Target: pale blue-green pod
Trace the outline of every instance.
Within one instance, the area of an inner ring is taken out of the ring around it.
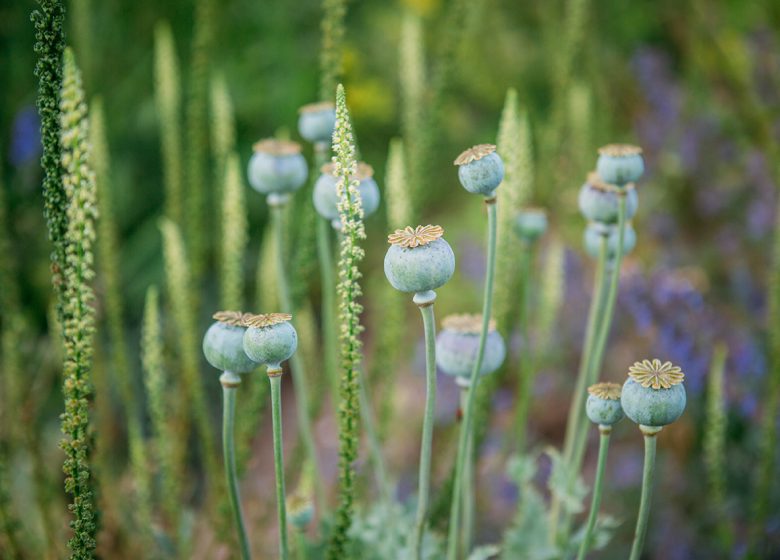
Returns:
[[[519,211],[514,220],[514,230],[520,239],[528,243],[532,243],[538,240],[544,234],[548,227],[548,220],[546,212],[542,209],[536,208],[526,208]]]
[[[290,524],[297,529],[304,530],[309,526],[313,519],[315,511],[314,503],[310,498],[292,494],[287,500],[287,518]]]
[[[301,136],[310,143],[331,143],[336,121],[335,103],[325,101],[309,104],[302,106],[299,110],[298,129]]]
[[[454,163],[458,168],[458,176],[463,187],[468,191],[475,194],[480,194],[488,198],[492,197],[496,189],[502,182],[504,175],[504,166],[501,158],[496,151],[496,146],[489,144],[480,144],[469,149],[460,154]]]
[[[202,346],[205,357],[212,366],[223,372],[228,371],[234,373],[246,373],[255,369],[259,365],[247,356],[243,347],[243,339],[246,328],[243,323],[243,313],[234,311],[222,311],[214,314],[213,318],[218,320],[210,326],[203,338]]]
[[[328,163],[322,167],[321,174],[315,183],[312,195],[314,206],[319,215],[328,220],[333,221],[339,219],[338,203],[339,199],[337,190],[338,178],[334,176],[334,164]],[[358,181],[358,191],[361,201],[364,217],[369,216],[375,212],[379,206],[380,200],[380,194],[378,186],[373,176],[373,169],[370,165],[360,162],[357,167],[357,172],[354,178]]]
[[[618,245],[618,227],[614,225],[601,224],[597,222],[591,222],[587,224],[584,235],[584,246],[587,253],[594,258],[598,258],[600,252],[601,240],[605,235],[607,238],[607,259],[611,261],[615,258]],[[624,228],[623,251],[623,256],[627,255],[635,248],[637,240],[636,233],[631,223],[626,223]]]
[[[300,145],[294,142],[272,139],[266,139],[254,144],[254,152],[248,164],[248,178],[251,185],[256,191],[266,195],[291,193],[302,187],[306,180],[308,173],[308,167],[305,159],[301,153]]]
[[[281,362],[285,361],[291,357],[297,348],[297,332],[290,322],[291,315],[280,313],[254,315],[244,320],[248,327],[243,337],[243,348],[249,358],[258,363],[266,365],[269,370],[277,370],[281,368]]]
[[[436,342],[436,363],[440,370],[446,374],[458,378],[463,381],[468,382],[477,359],[482,319],[482,315],[461,314],[447,316],[442,323],[442,328],[437,335]],[[495,372],[504,362],[506,355],[506,346],[502,336],[496,329],[495,322],[490,320],[483,359],[478,375],[483,376]]]
[[[686,406],[686,392],[683,385],[684,375],[680,368],[669,362],[662,363],[657,359],[635,363],[629,370],[629,377],[623,385],[621,397],[621,404],[626,415],[637,424],[653,427],[662,427],[676,421],[682,414]]]
[[[440,226],[427,225],[414,228],[409,226],[403,230],[397,230],[387,238],[391,245],[384,258],[384,270],[390,284],[399,291],[410,293],[422,293],[432,291],[446,283],[453,275],[455,268],[455,258],[451,246],[442,238],[443,230]]]
[[[594,172],[588,175],[588,179],[581,187],[578,198],[579,208],[583,216],[589,221],[597,222],[605,224],[614,224],[618,222],[619,202],[621,196],[626,196],[626,220],[631,220],[636,214],[638,207],[638,196],[634,184],[629,184],[623,190],[602,181],[598,174]]]
[[[628,184],[638,182],[644,171],[644,164],[641,147],[625,144],[610,144],[599,149],[599,156],[597,162],[597,172],[601,179],[607,183],[622,187]]]
[[[620,401],[621,391],[621,387],[618,383],[602,382],[591,386],[587,389],[589,394],[586,403],[586,414],[591,421],[602,426],[610,426],[618,422],[625,416]]]

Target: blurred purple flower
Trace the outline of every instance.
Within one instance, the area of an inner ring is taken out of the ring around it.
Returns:
[[[38,114],[34,106],[28,105],[21,109],[15,117],[13,124],[13,133],[9,154],[10,162],[16,167],[20,167],[34,160],[37,160],[41,153],[40,130],[40,124]]]

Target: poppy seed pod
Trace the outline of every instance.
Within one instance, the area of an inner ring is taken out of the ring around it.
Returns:
[[[313,519],[315,510],[313,501],[308,497],[297,494],[292,494],[287,500],[287,517],[291,525],[300,530],[305,530]]]
[[[610,426],[616,423],[622,419],[624,415],[620,400],[621,396],[621,387],[618,383],[603,382],[588,387],[588,391],[589,395],[586,402],[586,412],[589,419],[594,423],[605,426]]]
[[[548,221],[546,212],[542,209],[534,208],[527,208],[519,211],[514,220],[514,232],[524,241],[530,243],[534,242],[542,236],[548,227]]]
[[[463,187],[468,191],[475,194],[481,194],[487,197],[492,197],[496,189],[502,181],[504,176],[504,166],[501,158],[496,151],[496,146],[491,144],[480,144],[462,152],[453,163],[459,167],[458,172],[459,179]]]
[[[334,163],[328,163],[321,168],[322,173],[315,183],[312,195],[315,208],[322,217],[330,221],[339,220],[339,212],[338,208],[339,196],[337,190],[339,178],[334,175],[335,167]],[[357,166],[357,172],[354,177],[358,182],[358,192],[360,196],[364,217],[371,215],[377,210],[380,200],[379,188],[373,177],[373,167],[360,161]]]
[[[644,171],[644,164],[641,147],[625,144],[611,144],[598,149],[599,156],[597,162],[597,172],[601,179],[607,183],[622,187],[628,184],[638,182]]]
[[[290,322],[291,315],[282,313],[272,313],[246,317],[244,322],[248,328],[244,334],[243,343],[244,350],[249,357],[256,362],[267,366],[269,370],[279,370],[282,362],[290,358],[297,348],[297,332]]]
[[[588,175],[587,180],[580,189],[578,199],[580,211],[587,220],[607,224],[614,224],[618,222],[619,202],[621,196],[626,196],[626,220],[631,220],[637,212],[638,204],[638,195],[635,187],[632,183],[621,189],[604,182],[597,173],[593,172]]]
[[[235,311],[219,311],[212,316],[217,321],[211,325],[204,336],[202,346],[205,357],[212,366],[223,372],[246,373],[255,369],[259,365],[247,356],[243,347],[243,339],[246,328],[243,321],[246,314]]]
[[[447,316],[442,323],[442,328],[436,336],[436,364],[446,374],[468,381],[472,373],[477,357],[481,330],[482,316],[477,314],[460,314]],[[495,372],[502,364],[506,356],[506,347],[502,336],[496,329],[495,321],[491,319],[485,344],[485,349],[479,375],[483,376]]]
[[[683,384],[684,374],[679,367],[675,366],[670,362],[661,363],[658,359],[635,362],[629,371],[629,376],[623,386],[621,397],[621,404],[626,415],[633,421],[638,424],[651,427],[662,427],[671,423],[680,417],[686,407],[686,392]]]
[[[618,242],[618,229],[617,225],[607,225],[596,222],[589,222],[586,227],[584,235],[584,246],[587,253],[594,258],[599,258],[601,239],[607,235],[607,259],[611,261],[616,257]],[[635,248],[637,239],[635,231],[631,223],[626,223],[624,228],[623,251],[624,256],[628,254]]]
[[[414,228],[409,226],[388,236],[388,240],[391,245],[386,254],[384,261],[384,270],[390,284],[399,291],[410,293],[421,293],[434,290],[447,282],[455,271],[455,257],[450,245],[442,238],[443,230],[440,226],[425,225]]]
[[[251,185],[255,190],[263,194],[286,194],[296,191],[305,183],[308,173],[308,168],[305,159],[301,153],[300,145],[294,142],[272,139],[266,139],[255,143],[254,152],[248,164],[248,178]]]
[[[305,105],[299,109],[298,129],[301,136],[310,143],[326,143],[330,144],[335,126],[336,118],[335,104],[331,102],[319,102]]]

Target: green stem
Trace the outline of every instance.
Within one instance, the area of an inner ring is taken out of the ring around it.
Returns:
[[[282,370],[268,370],[271,391],[274,457],[274,463],[276,483],[276,490],[280,548],[280,560],[287,560],[289,556],[287,530],[286,496],[284,466],[281,403],[281,384]]]
[[[497,205],[496,198],[486,199],[488,214],[488,239],[486,277],[484,289],[482,323],[477,356],[469,381],[470,387],[459,438],[459,442],[455,470],[452,502],[450,508],[450,521],[448,533],[447,560],[457,560],[458,538],[460,521],[459,519],[461,494],[469,436],[471,431],[471,423],[474,411],[479,373],[483,359],[488,328],[492,307],[493,287],[496,256],[496,243]]]
[[[241,551],[242,560],[249,560],[251,557],[249,545],[241,508],[236,468],[234,433],[236,391],[241,382],[240,376],[232,372],[226,371],[220,378],[223,389],[223,451],[225,470],[230,500],[236,524]]]
[[[474,453],[474,433],[469,436],[463,482],[463,496],[462,500],[463,514],[462,549],[466,554],[470,551],[474,533],[474,514],[475,510],[474,477],[475,460]],[[469,391],[468,387],[461,386],[460,395],[460,405],[461,409],[465,408],[468,398]]]
[[[530,287],[530,264],[532,256],[532,245],[523,241],[520,257],[520,274],[521,280],[519,298],[520,296],[519,332],[522,343],[522,352],[519,369],[520,377],[518,400],[515,423],[516,428],[517,446],[518,451],[522,453],[525,447],[527,419],[530,406],[535,370],[532,358],[528,329],[528,314]]]
[[[295,353],[290,359],[291,370],[295,389],[296,401],[296,412],[298,424],[298,430],[309,460],[315,473],[319,473],[316,449],[313,436],[312,420],[309,416],[309,401],[303,362],[299,354]],[[286,206],[286,202],[271,205],[277,248],[276,253],[277,261],[276,265],[280,303],[283,312],[292,314],[294,310],[287,281],[284,238],[284,210]],[[325,502],[320,478],[317,474],[314,478],[315,494],[320,511],[324,511]]]
[[[433,291],[414,295],[414,300],[420,309],[423,321],[426,352],[426,396],[425,411],[421,443],[421,454],[419,470],[419,483],[416,519],[413,537],[414,553],[417,560],[422,559],[422,545],[429,501],[431,470],[431,454],[436,401],[436,373],[435,350],[435,322],[433,304],[436,296]]]
[[[611,426],[599,426],[600,434],[600,441],[596,474],[593,490],[591,506],[584,536],[579,551],[577,558],[579,560],[584,560],[590,546],[592,537],[593,530],[595,526],[599,510],[602,493],[603,476],[605,468],[610,438],[611,430]]]
[[[643,548],[648,521],[652,495],[656,449],[656,436],[661,428],[652,428],[644,426],[639,426],[644,435],[645,452],[641,496],[637,522],[635,533],[630,555],[629,560],[639,560]]]
[[[338,343],[338,326],[335,316],[335,297],[336,291],[334,279],[334,268],[331,242],[332,228],[329,220],[318,216],[317,241],[321,275],[322,307],[322,324],[324,372],[331,386],[331,393],[334,407],[337,406],[339,395],[339,385],[340,381],[336,366]]]
[[[295,547],[295,556],[296,560],[307,560],[308,556],[308,551],[304,531],[300,529],[296,528],[293,531]]]

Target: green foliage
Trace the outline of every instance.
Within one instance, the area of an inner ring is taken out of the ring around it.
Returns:
[[[347,9],[345,0],[323,0],[323,16],[321,21],[322,43],[320,54],[320,90],[319,94],[321,100],[329,100],[333,99],[334,92],[343,72],[343,45],[345,33],[344,21]]]
[[[248,239],[248,222],[244,197],[245,189],[239,159],[237,153],[230,153],[226,161],[221,216],[222,229],[220,259],[220,308],[238,310],[243,308],[244,288],[243,259]]]
[[[398,503],[380,501],[365,508],[361,508],[356,511],[349,535],[351,540],[349,550],[349,558],[360,558],[364,560],[397,560],[401,558],[413,558],[413,553],[409,548],[408,536],[414,525],[415,519],[415,511],[404,508]],[[422,558],[426,560],[443,559],[443,544],[441,538],[434,533],[426,532],[423,539]]]
[[[357,171],[353,134],[343,86],[339,85],[336,98],[337,119],[333,142],[335,154],[333,161],[335,165],[334,175],[338,178],[337,189],[339,196],[338,208],[342,227],[342,236],[339,265],[339,281],[338,285],[342,376],[341,381],[341,402],[339,408],[339,505],[336,515],[336,522],[326,557],[332,560],[344,558],[351,524],[354,504],[354,462],[357,458],[360,409],[359,402],[359,370],[362,358],[360,335],[363,329],[360,323],[360,315],[363,309],[358,300],[362,293],[359,281],[362,276],[358,267],[364,256],[360,243],[365,237],[361,200],[357,189],[358,181],[354,178]]]
[[[60,104],[61,118],[62,183],[67,201],[65,216],[67,223],[63,238],[64,258],[62,272],[61,307],[64,351],[63,392],[65,399],[65,411],[62,416],[62,431],[65,436],[61,444],[67,456],[63,468],[65,475],[65,490],[74,498],[69,508],[73,515],[71,526],[74,534],[69,542],[72,559],[92,558],[94,552],[96,525],[92,475],[89,460],[91,437],[89,430],[89,401],[92,391],[90,379],[95,319],[94,293],[90,284],[94,277],[93,264],[93,249],[97,215],[95,181],[89,158],[89,124],[80,75],[71,51],[66,49],[64,56],[63,85]]]

